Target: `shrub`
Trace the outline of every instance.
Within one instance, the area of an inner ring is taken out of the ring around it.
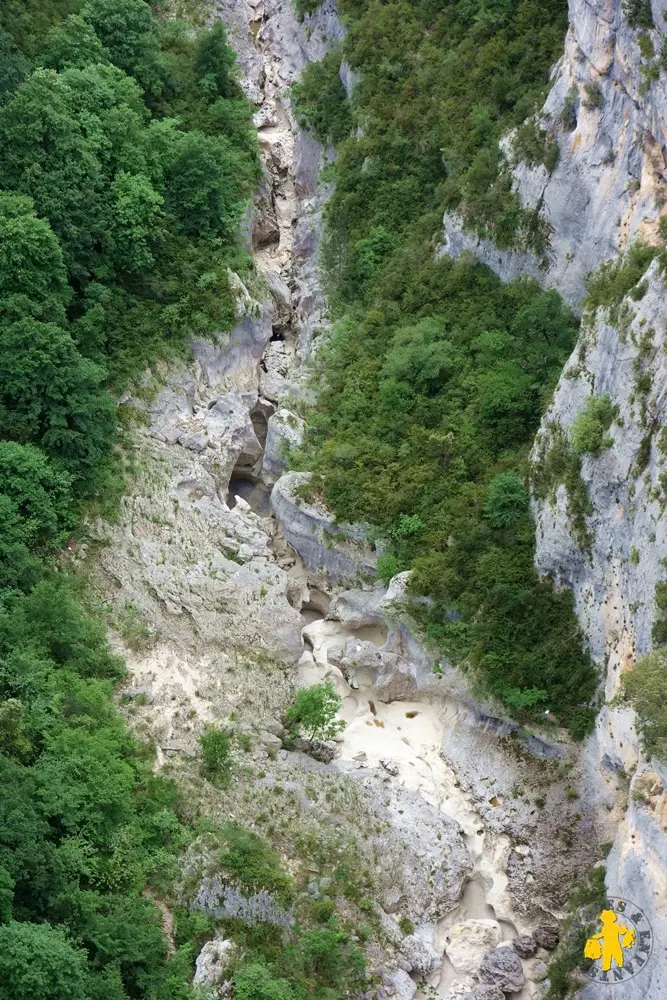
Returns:
[[[585,308],[591,312],[600,307],[610,309],[612,323],[617,321],[617,308],[628,293],[639,283],[651,263],[660,253],[660,248],[637,242],[631,246],[625,256],[616,260],[604,262],[597,271],[587,277],[586,284],[587,295],[584,301]]]
[[[402,564],[397,557],[390,553],[384,553],[377,559],[376,568],[376,574],[377,578],[387,583],[398,573],[402,571]]]
[[[209,779],[227,779],[231,768],[230,751],[230,736],[226,731],[210,728],[199,737],[202,760],[201,770],[203,775]]]
[[[613,440],[605,434],[614,419],[615,409],[607,395],[600,397],[590,396],[583,410],[579,413],[572,426],[571,432],[572,446],[575,454],[580,455],[586,453],[597,455],[604,449],[609,448],[613,445]]]
[[[513,145],[516,156],[529,165],[543,164],[550,173],[555,169],[559,156],[559,147],[557,141],[543,129],[539,125],[535,119],[531,118],[521,125],[516,132]]]
[[[298,691],[294,701],[285,714],[285,724],[293,732],[305,732],[310,739],[327,740],[332,738],[342,731],[345,725],[342,720],[337,720],[336,716],[341,704],[341,697],[335,693],[330,680]]]
[[[654,600],[656,608],[656,612],[652,630],[652,639],[655,645],[663,645],[667,644],[667,582],[658,582],[655,586],[655,591]]]
[[[584,102],[587,107],[592,108],[598,108],[602,106],[604,101],[603,95],[601,89],[598,84],[593,83],[591,84],[585,84],[584,88],[586,96]]]
[[[560,113],[559,118],[566,131],[572,131],[576,128],[577,122],[577,113],[579,98],[579,92],[575,83],[568,90],[565,99],[563,108]]]
[[[528,495],[524,485],[516,473],[508,472],[496,476],[489,485],[484,511],[487,518],[493,527],[500,528],[515,527],[525,515],[528,509]]]
[[[631,27],[638,28],[650,29],[654,27],[651,4],[651,0],[623,0],[622,9]]]
[[[654,756],[663,761],[667,761],[667,653],[663,648],[646,654],[639,658],[633,670],[623,673],[621,677],[621,692],[618,701],[630,703],[637,716],[637,729],[644,752],[649,758]]]

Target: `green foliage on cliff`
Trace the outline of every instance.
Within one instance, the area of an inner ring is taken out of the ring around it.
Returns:
[[[341,704],[341,698],[334,690],[330,681],[322,683],[300,689],[285,715],[286,726],[295,734],[304,733],[308,739],[326,740],[331,739],[344,729],[344,721],[335,719]]]
[[[660,648],[639,658],[633,670],[623,673],[621,677],[621,694],[619,700],[631,704],[637,716],[637,730],[645,753],[648,758],[654,757],[667,762],[667,654],[664,649]]]
[[[372,303],[357,306],[336,327],[328,347],[322,350],[320,372],[324,385],[311,425],[303,461],[317,473],[325,499],[341,519],[374,523],[388,548],[382,564],[392,559],[391,570],[413,568],[411,591],[433,598],[434,604],[417,606],[424,629],[448,656],[472,668],[484,687],[521,713],[549,710],[581,734],[591,716],[590,705],[596,678],[583,647],[569,592],[553,590],[549,582],[540,582],[534,568],[534,529],[527,502],[527,458],[544,406],[575,340],[578,325],[558,296],[524,280],[506,285],[472,259],[435,258],[428,243],[414,241],[391,259],[375,282]]]
[[[604,449],[611,447],[613,443],[612,439],[606,434],[617,410],[611,402],[609,396],[598,396],[592,395],[588,399],[584,408],[578,415],[572,426],[571,432],[572,444],[575,454],[580,455],[586,453],[597,455]]]
[[[396,235],[406,233],[423,214],[433,213],[429,228],[433,234],[444,209],[460,208],[467,224],[503,247],[522,245],[544,253],[549,231],[532,212],[523,211],[515,195],[498,146],[500,137],[534,113],[546,90],[550,68],[561,54],[568,10],[563,0],[522,0],[490,6],[482,0],[458,0],[439,7],[428,0],[343,0],[340,6],[348,31],[339,56],[362,75],[354,95],[354,122],[360,130],[340,144],[336,168],[337,188],[330,206],[329,221],[338,252],[348,262],[357,243],[381,227]],[[334,134],[332,124],[345,114],[321,80],[322,70],[309,67],[297,92],[298,104],[321,133]],[[552,143],[545,156],[550,163],[556,162]],[[333,55],[326,57],[331,69]]]
[[[544,5],[525,0],[496,7],[460,0],[439,8],[426,1],[343,0],[342,7],[348,32],[336,61],[307,69],[295,94],[297,106],[322,140],[330,141],[341,122],[351,121],[334,167],[335,191],[328,207],[324,254],[331,298],[339,319],[328,347],[320,352],[319,378],[323,387],[301,461],[319,475],[319,488],[340,519],[369,521],[385,542],[378,573],[384,578],[400,569],[413,568],[411,590],[434,600],[416,607],[424,629],[445,653],[471,669],[480,684],[517,712],[530,716],[547,708],[580,735],[591,722],[595,680],[569,596],[538,580],[534,567],[534,530],[528,507],[528,451],[548,399],[577,335],[577,322],[556,294],[525,280],[505,286],[475,260],[436,257],[443,210],[459,208],[467,225],[504,247],[519,246],[544,252],[547,233],[535,216],[519,207],[499,152],[498,138],[534,114],[565,35],[566,5],[558,0]],[[526,159],[555,166],[555,146],[541,129],[522,127],[517,138]],[[337,71],[343,57],[360,76],[350,103],[340,86]],[[416,530],[402,532],[406,517]]]

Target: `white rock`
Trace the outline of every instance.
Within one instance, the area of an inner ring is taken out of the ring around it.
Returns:
[[[454,925],[448,929],[445,941],[445,952],[456,972],[462,975],[469,975],[477,972],[483,957],[486,953],[495,948],[500,942],[502,934],[500,924],[496,921],[488,919],[471,919]]]

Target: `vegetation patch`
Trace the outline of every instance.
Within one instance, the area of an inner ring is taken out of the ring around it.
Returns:
[[[482,0],[456,0],[439,9],[426,0],[408,3],[404,0],[343,0],[340,7],[348,30],[341,49],[344,59],[362,77],[355,90],[348,134],[338,142],[340,155],[335,166],[336,188],[328,210],[333,255],[353,273],[358,243],[386,233],[384,254],[398,251],[415,227],[422,227],[422,238],[430,239],[438,228],[445,209],[460,209],[467,225],[504,247],[527,247],[543,255],[548,244],[549,228],[537,213],[523,209],[515,193],[498,144],[503,135],[526,120],[543,101],[551,67],[561,53],[568,11],[563,0],[525,0],[489,13]],[[330,83],[322,87],[322,72],[310,66],[296,92],[300,108],[321,135],[341,130],[341,100],[331,100],[338,87],[333,76],[333,57],[325,57]],[[546,161],[555,163],[555,146],[541,143],[540,157],[546,149]]]
[[[583,304],[586,311],[593,313],[599,308],[607,309],[610,323],[618,325],[620,317],[620,308],[623,300],[636,286],[640,286],[633,297],[639,299],[646,290],[641,280],[653,260],[660,257],[663,268],[667,260],[664,249],[638,242],[632,245],[624,257],[605,262],[587,279],[586,286],[587,294]]]
[[[329,344],[321,350],[318,377],[321,393],[298,464],[313,471],[324,498],[343,522],[371,522],[386,547],[378,568],[382,578],[412,567],[412,594],[429,596],[433,602],[415,605],[414,613],[427,636],[445,654],[473,672],[474,677],[515,712],[529,716],[549,710],[581,733],[582,720],[590,718],[596,676],[582,647],[569,593],[538,579],[534,566],[534,529],[527,502],[528,453],[544,407],[577,335],[577,323],[557,295],[525,280],[504,286],[490,271],[473,261],[435,257],[421,236],[394,256],[377,254],[368,273],[369,290],[335,328]]]
[[[607,449],[613,446],[613,439],[606,434],[617,412],[617,408],[612,404],[608,395],[600,396],[591,395],[587,400],[584,408],[578,415],[571,428],[571,437],[573,450],[576,455],[588,454],[599,455],[602,450]]]
[[[560,424],[553,422],[547,427],[547,431],[537,442],[537,456],[531,471],[531,483],[538,499],[554,502],[558,484],[564,484],[567,495],[567,509],[575,539],[580,547],[586,551],[590,551],[592,538],[585,518],[594,511],[586,487],[581,475],[581,458],[572,448]]]
[[[625,672],[621,678],[621,692],[617,702],[630,704],[636,713],[637,719],[636,726],[644,752],[648,758],[656,757],[662,761],[667,761],[667,652],[662,647],[639,658],[633,670]],[[656,594],[658,600],[664,601],[664,593],[662,589]]]

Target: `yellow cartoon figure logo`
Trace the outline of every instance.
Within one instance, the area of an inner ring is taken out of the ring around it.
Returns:
[[[584,950],[584,957],[592,961],[588,974],[590,978],[609,985],[625,981],[640,972],[650,956],[652,947],[652,935],[650,926],[645,916],[637,907],[625,900],[615,898],[607,900],[606,907],[598,916],[599,931],[587,939]]]

